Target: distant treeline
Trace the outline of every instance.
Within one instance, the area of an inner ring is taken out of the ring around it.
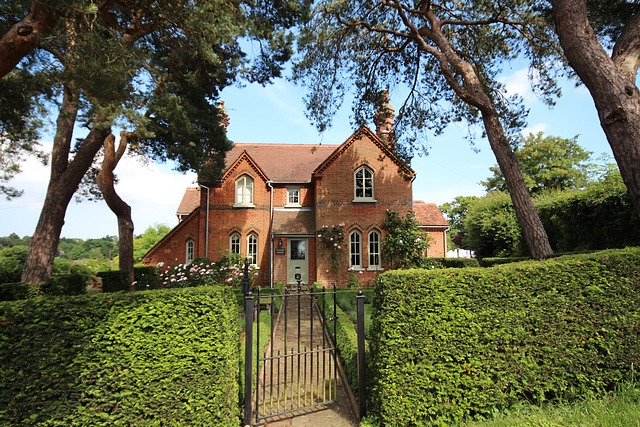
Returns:
[[[118,255],[118,240],[117,236],[107,236],[102,238],[85,240],[77,238],[61,238],[56,257],[65,259],[76,260],[85,259],[110,260]],[[20,246],[28,246],[31,240],[30,236],[19,237],[15,232],[10,235],[5,237],[0,237],[0,250]]]

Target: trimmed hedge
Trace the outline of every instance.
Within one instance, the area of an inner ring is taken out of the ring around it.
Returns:
[[[326,317],[338,317],[336,325],[335,336],[334,331],[333,324],[329,323],[327,329],[337,347],[339,356],[348,381],[354,393],[358,394],[358,357],[357,334],[354,323],[350,319],[338,305],[334,313],[334,296],[328,293],[325,297],[325,302],[326,306],[325,311]],[[369,360],[369,345],[365,340],[365,360]],[[313,292],[322,292],[322,286],[316,283],[313,287]],[[319,308],[322,312],[322,298],[316,297]],[[356,297],[356,291],[350,290],[353,295],[354,301]]]
[[[228,288],[208,287],[153,291],[130,294],[100,294],[75,297],[35,298],[23,301],[0,303],[0,425],[95,426],[130,425],[214,425],[237,426],[239,422],[238,391],[239,335],[236,323],[237,310],[233,296]]]
[[[423,258],[422,262],[420,267],[425,269],[430,268],[462,268],[479,267],[479,261],[475,258],[452,258],[432,257],[427,258]]]
[[[135,289],[138,290],[148,290],[159,289],[161,285],[160,275],[158,267],[154,266],[142,266],[138,267],[134,267]]]
[[[87,285],[85,276],[78,274],[60,274],[51,276],[49,280],[41,285],[39,289],[40,294],[47,296],[69,296],[86,294],[86,289]],[[0,301],[15,301],[28,298],[30,295],[35,296],[37,290],[31,290],[28,284],[19,282],[17,283],[10,283],[0,284]]]
[[[116,270],[112,271],[106,271],[100,272],[96,275],[102,279],[102,292],[106,293],[110,293],[130,290],[129,277],[129,272],[122,270]]]
[[[68,274],[66,275],[52,275],[48,281],[41,286],[40,290],[43,295],[58,296],[69,296],[86,294],[87,282],[85,275],[75,274]]]
[[[488,416],[507,407],[524,398],[539,402],[549,399],[569,400],[614,387],[617,382],[629,379],[640,362],[640,248],[576,255],[539,262],[531,261],[485,269],[421,270],[386,272],[377,281],[371,346],[373,378],[370,393],[373,411],[386,426],[454,423],[473,416]]]
[[[0,301],[13,301],[20,300],[28,298],[29,294],[29,288],[28,284],[19,282],[17,283],[0,283]]]

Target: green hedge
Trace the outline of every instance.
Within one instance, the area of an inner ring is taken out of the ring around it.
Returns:
[[[332,322],[327,323],[327,329],[335,343],[347,379],[354,393],[358,394],[358,357],[357,334],[354,324],[338,305],[334,313],[334,296],[328,293],[325,297],[325,313],[326,317],[338,317],[334,336],[334,326]],[[369,360],[369,347],[367,342],[365,342],[365,360]],[[313,292],[322,292],[322,286],[314,283]],[[322,298],[316,296],[319,308],[322,310]],[[357,291],[351,290],[347,292],[352,293],[355,301]]]
[[[85,294],[87,285],[85,276],[78,274],[58,274],[51,276],[49,280],[41,285],[38,290],[31,290],[28,284],[24,283],[8,283],[0,284],[0,301],[13,301],[25,299],[31,295],[35,296],[38,291],[41,295],[52,296],[64,296],[81,295]]]
[[[158,267],[154,266],[143,266],[139,267],[134,267],[135,290],[150,290],[159,289],[161,285],[160,275]]]
[[[377,281],[371,346],[373,377],[371,389],[371,406],[384,425],[392,426],[458,422],[468,417],[491,415],[525,398],[537,402],[549,399],[570,400],[612,387],[619,381],[629,379],[640,363],[640,248],[576,255],[539,262],[531,261],[485,269],[425,270],[386,272]]]
[[[86,293],[87,283],[86,276],[79,274],[63,274],[61,275],[52,275],[48,281],[41,286],[40,290],[43,295],[56,296],[64,296],[81,295]]]
[[[427,258],[423,258],[422,262],[420,267],[425,269],[432,268],[462,268],[479,267],[479,261],[475,258],[454,258],[432,257]]]
[[[29,285],[25,283],[17,282],[19,283],[0,283],[0,301],[13,301],[20,300],[28,298],[29,294]]]
[[[122,270],[115,270],[111,271],[106,271],[100,272],[96,275],[102,279],[102,292],[106,293],[110,293],[130,290],[129,277],[129,272]]]
[[[24,301],[0,303],[0,425],[93,426],[136,425],[214,425],[237,426],[239,419],[238,396],[239,334],[235,324],[237,312],[233,296],[227,288],[208,287],[144,292],[131,294],[99,294],[74,297],[34,298]]]

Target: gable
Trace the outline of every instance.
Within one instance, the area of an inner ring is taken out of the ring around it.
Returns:
[[[328,157],[315,171],[315,175],[319,176],[324,172],[339,158],[346,153],[349,149],[353,147],[356,142],[363,140],[367,140],[375,146],[379,152],[378,158],[382,157],[387,158],[398,167],[398,171],[403,173],[407,179],[413,178],[415,174],[413,170],[392,151],[366,126],[363,126],[355,132]],[[363,159],[365,164],[367,159]]]

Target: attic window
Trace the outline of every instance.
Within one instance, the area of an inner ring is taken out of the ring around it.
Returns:
[[[287,188],[287,201],[286,206],[290,206],[297,207],[301,205],[300,202],[300,189],[298,188]]]
[[[372,170],[366,166],[362,166],[355,171],[354,178],[354,202],[375,202],[374,195],[374,174]]]
[[[235,206],[244,207],[253,207],[254,184],[254,180],[247,175],[244,175],[237,180],[235,186],[236,189]]]

